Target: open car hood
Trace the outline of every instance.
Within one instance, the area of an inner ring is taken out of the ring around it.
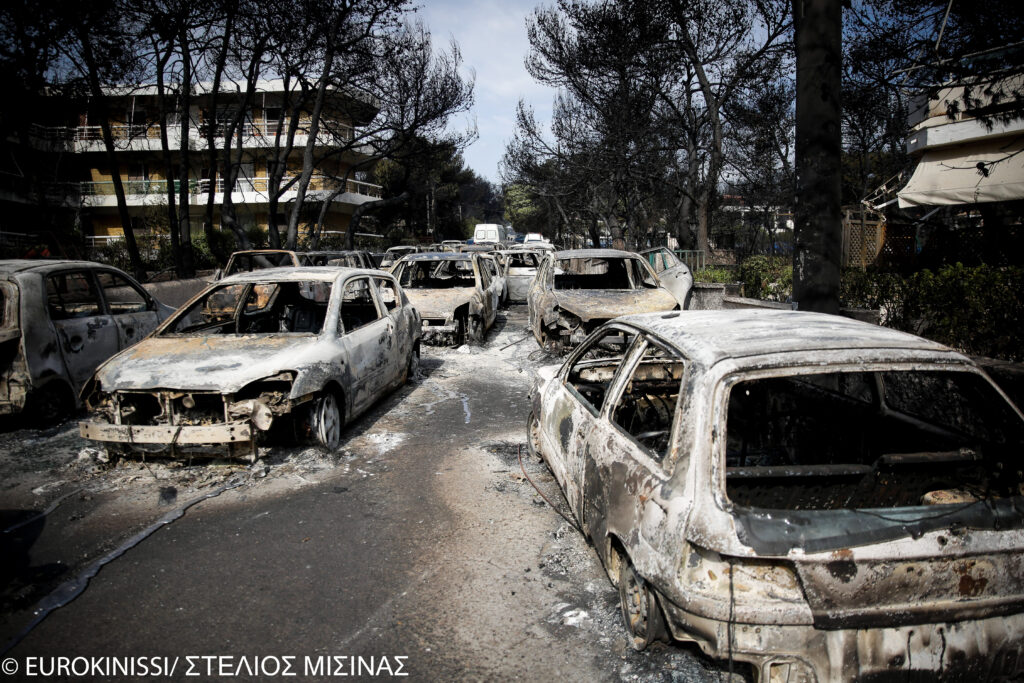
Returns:
[[[95,377],[103,391],[173,389],[234,393],[250,382],[288,370],[294,370],[303,350],[316,343],[315,335],[259,335],[176,337],[151,337],[117,354],[97,370]]]

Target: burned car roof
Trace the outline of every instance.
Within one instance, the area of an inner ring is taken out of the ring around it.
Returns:
[[[467,253],[439,252],[422,252],[420,253],[409,254],[401,259],[408,262],[413,261],[446,261],[467,260],[471,260],[471,254]]]
[[[46,260],[24,259],[8,259],[0,261],[0,273],[14,273],[32,271],[46,272],[58,269],[64,269],[75,266],[92,268],[109,266],[90,261],[78,260]]]
[[[954,353],[946,346],[906,333],[838,316],[829,316],[815,313],[766,309],[762,310],[721,310],[639,314],[624,316],[619,319],[647,330],[680,348],[689,357],[708,366],[723,360],[797,352],[867,349],[892,349]]]
[[[221,280],[217,284],[248,282],[281,281],[334,281],[341,277],[351,275],[371,275],[377,277],[382,275],[382,271],[366,269],[337,266],[303,266],[299,267],[276,267],[235,274]]]
[[[580,258],[639,258],[638,254],[631,252],[613,249],[574,249],[554,252],[555,259]]]

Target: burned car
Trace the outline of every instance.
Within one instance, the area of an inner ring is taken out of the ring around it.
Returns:
[[[469,341],[481,341],[496,318],[500,294],[499,283],[494,280],[481,255],[436,252],[407,255],[394,265],[393,272],[422,318],[423,342],[432,344],[459,345]]]
[[[680,312],[627,316],[597,329],[562,365],[543,368],[533,393],[528,442],[549,464],[584,532],[589,536],[619,594],[626,625],[637,649],[658,638],[696,642],[708,655],[746,666],[759,681],[932,680],[1018,680],[1024,664],[1024,417],[993,382],[965,356],[919,337],[834,316],[786,310]]]
[[[301,265],[308,266],[323,266],[328,265],[359,268],[376,269],[376,265],[371,256],[368,252],[355,250],[337,250],[333,251],[312,251],[302,252],[298,254]]]
[[[2,299],[0,329],[3,375],[0,384],[0,414],[28,413],[33,420],[46,425],[76,408],[78,390],[101,362],[145,337],[174,311],[160,303],[127,274],[117,268],[85,261],[0,260],[0,292]]]
[[[674,296],[684,309],[689,308],[689,301],[694,279],[689,267],[677,258],[673,252],[665,247],[658,247],[640,252],[641,256],[647,259],[662,285]]]
[[[233,276],[212,285],[192,299],[147,339],[102,364],[81,393],[92,413],[90,421],[80,423],[81,436],[117,448],[135,448],[149,452],[206,451],[255,456],[257,438],[281,418],[290,417],[297,437],[333,451],[339,444],[342,426],[360,414],[384,394],[404,382],[417,367],[421,321],[394,278],[379,271],[325,267],[267,269]]]
[[[516,250],[504,250],[495,252],[496,258],[500,259],[504,269],[506,283],[507,301],[515,303],[525,303],[527,299],[527,294],[536,274],[541,258],[539,251],[518,249]]]
[[[608,320],[625,314],[672,310],[680,307],[682,303],[663,287],[647,262],[636,253],[607,249],[582,249],[550,253],[542,261],[528,293],[527,301],[530,328],[541,347],[563,350],[576,346],[594,329]]]
[[[215,273],[214,279],[219,280],[229,276],[258,270],[271,268],[303,265],[299,254],[293,251],[280,249],[253,249],[233,252],[229,257],[225,267]]]

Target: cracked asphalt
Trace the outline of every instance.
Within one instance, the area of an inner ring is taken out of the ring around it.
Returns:
[[[419,376],[348,427],[337,453],[278,445],[264,447],[255,466],[224,462],[180,463],[150,459],[106,463],[78,437],[74,419],[45,431],[19,430],[11,423],[0,436],[0,545],[4,557],[0,612],[0,641],[9,644],[5,657],[163,657],[180,660],[170,678],[187,679],[187,657],[226,656],[236,668],[240,658],[373,658],[377,674],[400,666],[414,680],[728,681],[728,664],[709,661],[694,646],[657,644],[639,654],[630,648],[618,609],[618,597],[589,544],[541,499],[520,468],[520,451],[526,472],[555,504],[566,506],[547,468],[524,453],[529,388],[538,367],[551,361],[527,335],[525,306],[505,310],[482,346],[424,350]],[[26,631],[41,604],[53,606],[75,585],[85,589]],[[330,669],[309,672],[296,665],[298,677],[327,678]],[[154,523],[197,499],[180,517],[163,524]],[[267,679],[267,672],[243,673],[235,678]],[[90,568],[98,570],[86,585],[81,578]]]

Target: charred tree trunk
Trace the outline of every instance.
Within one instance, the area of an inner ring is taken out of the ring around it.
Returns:
[[[793,280],[793,299],[799,309],[836,314],[839,310],[839,289],[842,229],[841,224],[841,133],[840,120],[841,6],[839,0],[794,0],[793,8],[796,31],[797,82],[796,89],[796,181]]]
[[[192,68],[188,31],[182,27],[178,36],[181,50],[182,64],[182,72],[179,159],[179,170],[177,176],[179,184],[178,192],[179,204],[178,218],[181,243],[183,276],[192,276],[194,272],[194,265],[191,247],[189,187],[189,168],[190,164],[189,145],[189,132],[191,121],[191,98]]]
[[[172,52],[172,48],[169,44],[166,52],[161,54],[156,69],[157,90],[159,105],[159,127],[162,159],[165,167],[168,223],[175,273],[179,278],[185,275],[180,242],[180,234],[177,215],[175,183],[175,166],[170,148],[168,132],[168,111],[164,78],[164,70]]]

